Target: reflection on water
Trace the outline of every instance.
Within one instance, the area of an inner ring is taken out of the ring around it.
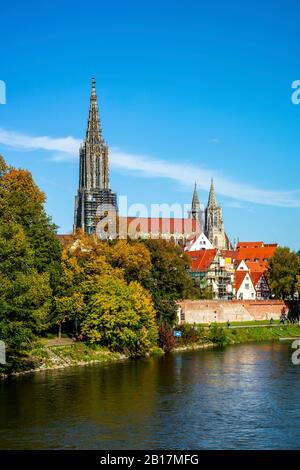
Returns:
[[[290,345],[274,344],[232,346],[224,350],[197,351],[172,354],[159,358],[107,365],[98,365],[42,373],[16,378],[0,383],[0,448],[7,449],[83,448],[88,449],[260,449],[298,448],[300,440],[300,406],[299,402],[300,366],[292,366]]]

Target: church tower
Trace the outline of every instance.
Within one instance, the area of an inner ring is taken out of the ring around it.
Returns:
[[[224,226],[221,207],[219,206],[217,202],[213,180],[212,178],[211,184],[207,207],[205,213],[205,234],[214,247],[220,249],[228,249],[230,244],[224,230]]]
[[[112,208],[117,209],[116,194],[112,192],[109,186],[109,167],[108,148],[103,139],[99,119],[95,80],[93,77],[92,84],[88,122],[85,142],[80,146],[79,155],[79,187],[75,199],[74,230],[81,227],[87,233],[94,233],[96,230],[97,222],[106,211]]]

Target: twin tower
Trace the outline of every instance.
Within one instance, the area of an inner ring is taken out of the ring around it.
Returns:
[[[99,118],[98,105],[96,91],[95,80],[93,77],[92,82],[88,122],[85,141],[80,147],[79,155],[80,159],[79,174],[79,187],[75,199],[74,230],[81,228],[88,234],[95,233],[98,221],[105,215],[106,208],[113,208],[117,211],[117,200],[116,193],[112,192],[110,188],[109,175],[109,168],[108,147],[103,138]],[[217,202],[214,185],[212,180],[207,207],[203,218],[198,195],[196,185],[194,191],[191,210],[188,217],[198,221],[200,228],[204,227],[204,233],[212,244],[217,248],[222,249],[226,249],[230,247],[229,241],[225,233],[222,215],[222,210]]]

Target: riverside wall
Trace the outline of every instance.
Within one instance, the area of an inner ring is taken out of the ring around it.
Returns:
[[[185,300],[178,303],[178,317],[179,323],[191,323],[228,322],[245,321],[279,319],[284,307],[288,315],[289,307],[284,301],[276,300],[234,300],[230,301],[212,300]]]

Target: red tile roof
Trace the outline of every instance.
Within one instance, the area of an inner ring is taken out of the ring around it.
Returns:
[[[244,280],[246,275],[250,273],[247,271],[235,271],[234,280],[234,285],[237,293],[241,286]]]
[[[274,255],[275,251],[276,251],[277,245],[266,245],[262,247],[253,247],[247,248],[241,247],[238,251],[238,255],[237,260],[239,261],[243,260],[247,263],[251,262],[252,263],[256,263],[261,266],[266,268],[270,258]]]
[[[231,258],[232,260],[236,260],[238,256],[238,251],[234,250],[221,250],[221,255],[225,258]]]
[[[238,242],[236,249],[239,250],[241,248],[259,248],[264,246],[264,242],[260,241],[256,242]]]
[[[252,282],[254,286],[255,287],[256,287],[259,281],[263,275],[263,272],[251,272],[250,275]]]
[[[191,257],[192,259],[191,267],[191,271],[196,272],[205,272],[209,268],[213,261],[216,255],[217,251],[217,249],[210,249],[206,250],[200,250],[191,252],[187,252],[187,255]]]
[[[267,266],[268,263],[264,262],[246,262],[246,264],[249,269],[251,273],[257,272],[261,272],[262,273],[266,270]]]

